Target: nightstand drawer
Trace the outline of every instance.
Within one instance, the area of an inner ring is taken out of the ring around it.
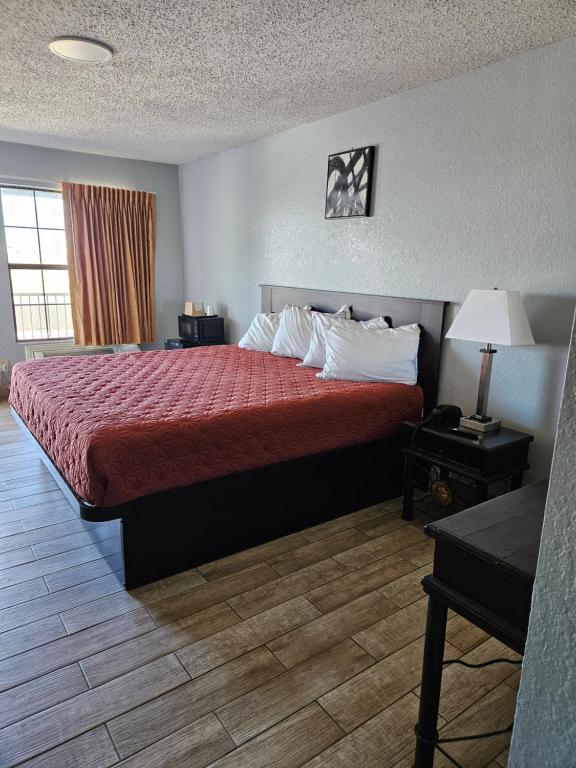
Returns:
[[[485,449],[486,437],[480,436],[478,440],[473,441],[453,436],[447,439],[445,434],[432,430],[422,429],[417,442],[418,449],[430,456],[436,456],[476,470],[482,476],[497,475],[508,467],[521,465],[527,462],[528,453],[531,437],[526,434],[511,441],[502,441],[502,445],[490,445],[489,450]],[[492,444],[495,436],[491,434]]]

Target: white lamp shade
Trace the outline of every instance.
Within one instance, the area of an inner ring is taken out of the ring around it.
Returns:
[[[522,300],[521,294],[517,291],[501,290],[475,290],[470,292],[446,335],[449,338],[510,346],[523,345],[534,345],[534,340]]]

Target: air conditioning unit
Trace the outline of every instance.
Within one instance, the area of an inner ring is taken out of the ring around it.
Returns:
[[[25,346],[25,360],[40,359],[55,356],[74,356],[95,355],[110,354],[140,351],[140,347],[136,344],[130,344],[103,346],[87,346],[75,345],[73,341],[66,341],[44,342]]]

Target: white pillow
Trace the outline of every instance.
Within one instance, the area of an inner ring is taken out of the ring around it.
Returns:
[[[259,313],[254,318],[248,330],[237,344],[241,348],[267,352],[271,352],[274,339],[279,326],[280,318],[280,313]]]
[[[344,305],[335,313],[330,313],[314,312],[315,316],[317,315],[331,317],[341,317],[348,320],[351,319],[351,311],[350,306]]]
[[[312,312],[293,305],[287,305],[280,314],[279,327],[271,350],[274,355],[303,359],[308,351],[312,334],[313,315],[322,313]],[[349,307],[344,306],[333,316],[344,317],[350,314]]]
[[[343,325],[350,324],[354,327],[388,329],[389,325],[384,317],[378,317],[365,321],[356,321],[339,317],[333,315],[318,313],[314,313],[312,333],[309,349],[303,361],[300,365],[303,367],[310,367],[323,368],[326,361],[326,330],[337,325]]]
[[[326,334],[326,362],[322,371],[317,374],[317,378],[361,381],[379,381],[394,382],[415,385],[417,381],[417,360],[420,331],[418,324],[414,324],[392,329],[369,329],[339,325],[329,329]]]

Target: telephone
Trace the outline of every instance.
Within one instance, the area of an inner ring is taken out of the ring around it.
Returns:
[[[429,415],[414,428],[410,441],[411,445],[414,445],[419,432],[424,426],[447,424],[452,424],[457,429],[459,420],[463,415],[461,409],[457,406],[449,404],[438,404]]]
[[[457,406],[449,404],[442,404],[435,407],[426,421],[429,423],[438,424],[453,423],[457,424],[462,415],[462,410]]]

